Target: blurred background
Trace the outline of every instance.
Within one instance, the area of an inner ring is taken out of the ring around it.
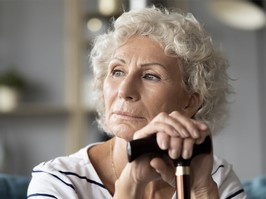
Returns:
[[[266,90],[266,50],[265,1],[229,0],[74,0],[0,0],[0,173],[30,175],[32,168],[37,164],[55,157],[69,154],[90,143],[105,139],[104,134],[99,131],[95,122],[95,113],[91,88],[91,71],[88,67],[88,55],[93,37],[107,30],[112,17],[120,16],[122,11],[147,6],[153,4],[179,8],[193,13],[210,33],[216,45],[222,49],[228,58],[231,67],[229,71],[231,77],[236,80],[232,82],[235,92],[230,101],[230,117],[225,129],[219,134],[214,137],[215,153],[231,162],[241,180],[247,180],[266,173],[266,132]]]

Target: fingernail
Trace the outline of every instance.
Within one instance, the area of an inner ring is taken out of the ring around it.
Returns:
[[[198,131],[194,130],[193,133],[194,138],[199,138],[199,134]]]
[[[205,123],[201,123],[200,127],[202,130],[206,130],[208,127]]]
[[[176,159],[179,155],[177,150],[173,149],[169,152],[171,153],[169,154],[172,159]]]
[[[168,148],[168,143],[166,141],[162,141],[161,146],[163,150],[169,149]]]
[[[192,156],[191,155],[190,151],[187,150],[183,150],[182,155],[182,156],[184,159],[188,159]]]

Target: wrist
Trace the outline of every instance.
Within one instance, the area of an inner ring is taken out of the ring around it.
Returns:
[[[131,181],[126,181],[126,182],[120,179],[118,179],[115,184],[115,189],[114,198],[120,199],[121,198],[133,199],[136,198],[142,198],[143,192],[144,194],[145,185],[137,184]]]
[[[198,199],[202,198],[206,199],[210,198],[213,199],[217,199],[219,198],[219,194],[217,184],[211,179],[209,182],[202,186],[200,186],[196,187],[191,190],[191,198],[194,199]]]
[[[114,198],[118,199],[123,198],[131,199],[138,198],[142,198],[145,188],[147,184],[148,183],[140,182],[136,181],[131,175],[130,173],[130,169],[129,167],[125,167],[124,171],[121,174],[119,178],[115,183],[115,191],[113,199]]]

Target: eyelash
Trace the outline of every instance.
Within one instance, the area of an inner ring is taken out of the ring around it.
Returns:
[[[112,69],[111,75],[114,77],[118,77],[122,76],[124,74],[124,72],[120,70],[114,69],[113,71]],[[120,75],[117,75],[118,72]],[[122,75],[121,75],[121,74],[122,74]]]
[[[145,74],[144,74],[143,78],[153,81],[158,81],[162,79],[158,76],[153,74],[147,73]]]
[[[149,73],[145,73],[143,76],[144,79],[152,81],[159,81],[162,79],[157,75]],[[114,77],[119,77],[124,76],[125,73],[121,70],[115,69],[111,71],[111,76]]]

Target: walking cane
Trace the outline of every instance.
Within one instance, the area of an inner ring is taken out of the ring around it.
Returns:
[[[207,154],[211,152],[212,148],[211,138],[209,137],[210,136],[206,137],[203,143],[199,145],[194,145],[192,156],[190,159],[184,159],[181,157],[175,160],[173,160],[174,164],[176,167],[176,198],[179,199],[190,199],[190,164],[192,159],[196,156],[203,153]],[[131,162],[135,160],[137,158],[142,155],[151,153],[160,154],[168,154],[168,152],[169,151],[160,149],[157,143],[156,139],[156,135],[150,137],[134,140],[131,141],[127,143],[127,151],[128,161]]]

